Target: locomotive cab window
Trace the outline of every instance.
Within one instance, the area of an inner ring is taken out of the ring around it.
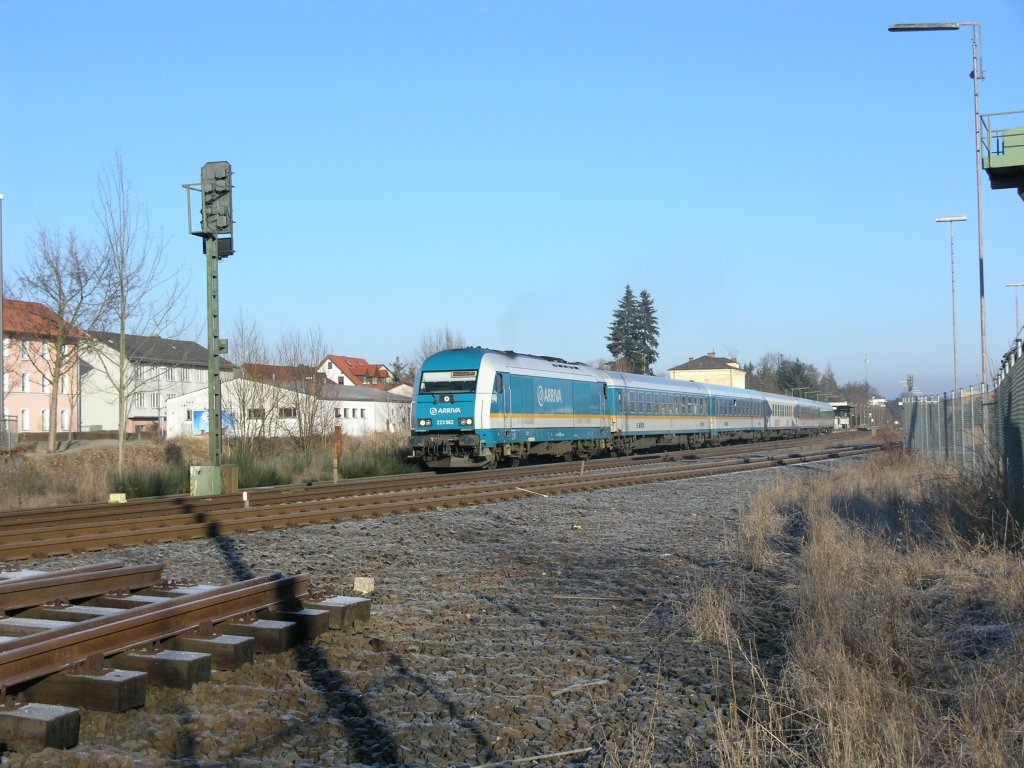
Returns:
[[[475,392],[477,379],[477,371],[423,371],[420,387],[420,394],[447,394],[470,393]]]

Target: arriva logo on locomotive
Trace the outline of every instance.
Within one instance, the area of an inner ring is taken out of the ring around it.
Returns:
[[[547,403],[559,404],[563,402],[562,394],[561,390],[554,388],[546,388],[542,386],[538,386],[537,391],[537,400],[539,405],[542,406]]]
[[[462,411],[457,407],[431,407],[429,410],[430,415],[434,416],[442,414],[458,414]]]

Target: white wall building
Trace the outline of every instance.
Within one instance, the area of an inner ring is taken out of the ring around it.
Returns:
[[[150,336],[127,335],[126,339],[127,369],[127,432],[149,427],[165,431],[167,426],[160,421],[167,402],[175,397],[207,385],[208,353],[205,347],[194,342]],[[81,422],[83,431],[118,429],[118,368],[120,339],[118,334],[93,331],[88,334],[96,343],[83,345],[80,368],[81,386]],[[221,360],[222,379],[230,377],[233,365]]]
[[[326,435],[332,434],[336,422],[347,436],[360,436],[379,432],[406,433],[410,426],[410,398],[367,387],[322,382],[316,395],[310,394],[308,389],[283,382],[256,381],[243,378],[234,378],[222,383],[222,407],[225,434],[230,435],[232,431],[264,437],[285,437],[298,434],[301,418],[312,419],[314,430]],[[208,416],[208,390],[204,388],[170,398],[165,402],[165,416],[168,426],[168,436],[193,436],[205,433]]]

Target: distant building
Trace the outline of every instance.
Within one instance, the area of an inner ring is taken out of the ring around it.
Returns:
[[[64,351],[74,362],[78,343],[84,336],[81,330],[61,325],[61,319],[42,303],[3,299],[2,360],[4,404],[4,427],[11,432],[48,432],[54,415],[58,431],[78,431],[78,418],[73,400],[78,390],[77,365],[73,362],[57,382],[52,381],[55,366],[54,345],[57,339],[63,337],[68,348]],[[57,392],[56,412],[51,415],[52,395],[55,388]]]
[[[388,388],[393,379],[393,373],[387,366],[377,363],[370,363],[366,359],[336,355],[327,355],[316,367],[316,371],[324,375],[329,381],[342,385],[348,386],[352,385],[365,386],[383,390]]]
[[[409,430],[410,398],[370,387],[342,385],[319,378],[313,381],[254,380],[241,375],[222,384],[222,409],[225,434],[265,437],[286,437],[298,434],[303,430],[326,436],[333,434],[334,426],[340,424],[344,435],[358,436],[381,432],[404,433]],[[166,404],[169,436],[195,436],[208,431],[208,391],[204,388],[170,398]],[[308,420],[305,426],[300,423],[301,418]]]
[[[846,401],[834,401],[829,403],[833,407],[835,416],[834,427],[837,430],[851,429],[851,415],[855,407]]]
[[[677,366],[669,370],[669,375],[672,379],[698,382],[732,387],[745,388],[746,373],[735,358],[724,358],[716,356],[715,352],[711,352],[696,359],[692,358],[686,363]]]
[[[174,397],[207,385],[208,352],[205,347],[192,341],[167,339],[158,336],[126,335],[127,374],[125,392],[127,396],[126,429],[128,433],[147,428],[166,432],[163,410],[167,401]],[[83,349],[81,364],[82,398],[81,411],[83,431],[114,430],[118,429],[118,370],[120,334],[93,331],[89,333],[94,342]],[[220,364],[223,380],[230,377],[234,366],[222,358]]]

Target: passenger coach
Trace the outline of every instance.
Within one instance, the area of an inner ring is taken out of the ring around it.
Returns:
[[[553,358],[474,348],[443,351],[428,358],[417,375],[412,409],[411,455],[433,469],[488,468],[503,463],[514,465],[529,457],[544,456],[568,460],[603,454],[622,454],[673,447],[693,447],[711,443],[769,439],[832,431],[832,408],[826,403],[748,390],[609,371]]]

